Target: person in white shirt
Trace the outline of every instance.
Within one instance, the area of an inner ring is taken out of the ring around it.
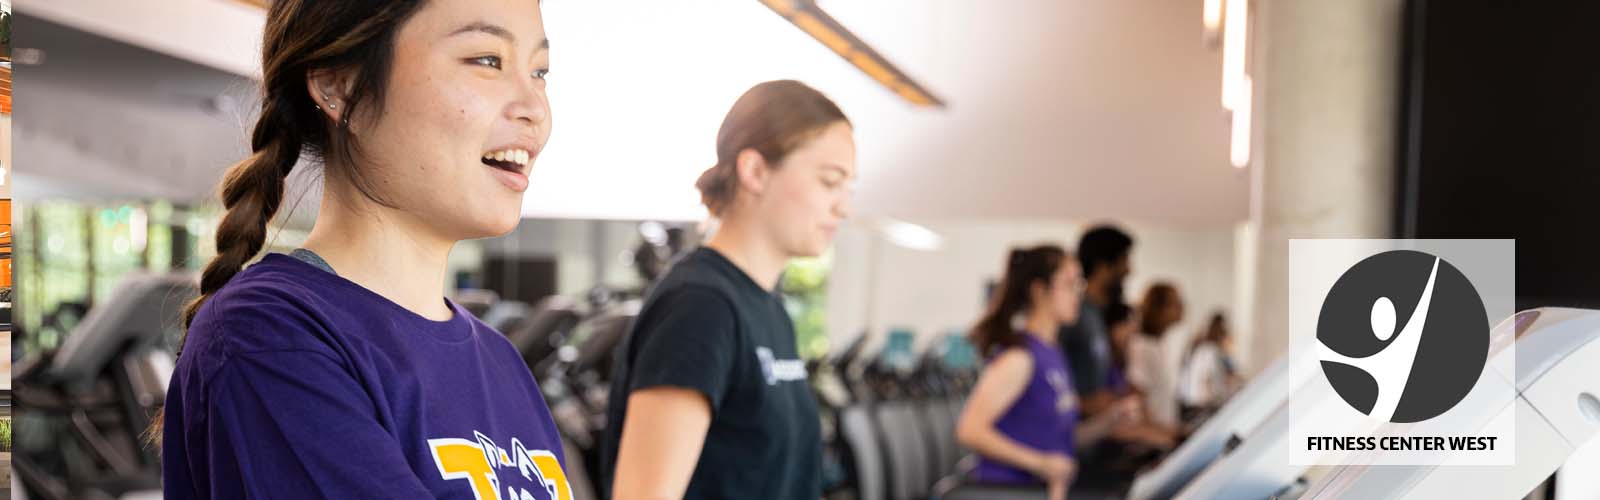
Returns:
[[[1176,371],[1165,353],[1163,338],[1171,328],[1183,319],[1184,305],[1176,287],[1167,282],[1157,282],[1149,287],[1139,307],[1139,332],[1129,339],[1128,360],[1128,382],[1144,396],[1145,407],[1151,422],[1165,428],[1176,429],[1180,426],[1177,391],[1178,379]]]
[[[1180,413],[1186,423],[1221,406],[1241,382],[1231,356],[1231,340],[1224,315],[1219,312],[1212,315],[1205,331],[1195,339],[1186,356],[1180,372],[1179,397]]]

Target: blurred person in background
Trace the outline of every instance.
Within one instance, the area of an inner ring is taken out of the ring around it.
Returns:
[[[1128,340],[1127,355],[1128,381],[1142,396],[1147,415],[1152,423],[1168,429],[1176,429],[1178,425],[1177,375],[1168,361],[1164,345],[1164,340],[1168,332],[1184,318],[1184,305],[1176,286],[1166,282],[1157,282],[1148,288],[1139,306],[1138,333]]]
[[[1110,225],[1100,225],[1088,229],[1080,238],[1077,256],[1087,284],[1076,320],[1062,325],[1058,333],[1058,342],[1068,359],[1077,393],[1083,397],[1083,411],[1085,415],[1095,415],[1114,404],[1117,398],[1107,387],[1113,361],[1110,337],[1104,315],[1104,310],[1113,303],[1123,301],[1123,283],[1131,272],[1130,257],[1133,244],[1133,238],[1122,230]]]
[[[1180,371],[1179,395],[1181,416],[1186,425],[1191,426],[1206,415],[1220,407],[1242,382],[1231,353],[1232,349],[1232,337],[1227,326],[1226,318],[1220,311],[1212,315],[1204,331],[1194,340],[1187,353]]]
[[[1128,369],[1130,346],[1138,334],[1138,324],[1132,307],[1123,302],[1113,302],[1105,310],[1105,316],[1112,340],[1113,364],[1108,380],[1108,390],[1119,398],[1127,399],[1131,414],[1110,429],[1107,438],[1097,446],[1087,449],[1082,455],[1083,468],[1095,482],[1097,488],[1121,491],[1136,474],[1175,446],[1177,439],[1175,430],[1153,423],[1144,401],[1144,394],[1131,384],[1125,374]]]
[[[1132,413],[1132,407],[1109,408],[1104,417],[1083,423],[1079,401],[1065,357],[1057,346],[1055,335],[1061,325],[1077,319],[1082,282],[1078,264],[1059,246],[1047,245],[1011,251],[1003,278],[989,308],[971,332],[971,341],[988,360],[962,411],[957,428],[957,439],[980,457],[971,479],[980,484],[1021,486],[1036,485],[1052,499],[1063,499],[1078,474],[1077,448],[1098,442],[1117,420]]]

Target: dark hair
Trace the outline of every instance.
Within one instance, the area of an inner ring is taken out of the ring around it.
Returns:
[[[1158,322],[1162,319],[1158,316],[1168,308],[1181,301],[1177,288],[1172,284],[1165,282],[1157,282],[1148,288],[1140,305],[1141,312],[1140,323],[1140,333],[1144,335],[1159,338],[1170,325],[1161,326]]]
[[[995,355],[1000,349],[1022,345],[1023,335],[1013,328],[1012,321],[1016,315],[1030,306],[1030,288],[1034,283],[1041,282],[1048,287],[1053,277],[1068,257],[1067,252],[1059,246],[1046,244],[1024,249],[1013,249],[1009,255],[1004,276],[992,297],[987,311],[974,327],[970,335],[971,342],[983,356]]]
[[[392,66],[395,37],[402,25],[423,6],[427,0],[276,0],[270,3],[265,23],[262,56],[261,111],[251,135],[251,156],[229,167],[219,193],[225,210],[215,235],[216,256],[207,264],[200,279],[200,295],[184,309],[184,327],[188,327],[207,300],[233,278],[264,246],[269,222],[275,217],[283,199],[286,179],[303,154],[322,161],[325,175],[334,175],[351,183],[362,195],[387,206],[370,188],[371,182],[354,165],[361,148],[347,129],[352,113],[380,114]],[[307,77],[314,70],[350,71],[351,89],[338,105],[343,108],[338,124],[330,121],[307,90]],[[153,443],[160,438],[163,413],[158,413],[147,435]]]
[[[1200,346],[1206,343],[1212,343],[1220,345],[1223,340],[1230,336],[1227,327],[1226,316],[1222,311],[1217,311],[1212,313],[1205,329],[1200,334],[1195,336],[1189,347],[1188,352],[1184,358],[1192,357],[1195,350]]]
[[[1219,311],[1213,313],[1208,321],[1207,332],[1208,336],[1214,340],[1219,341],[1229,336],[1226,323],[1225,314]]]
[[[1100,264],[1113,265],[1120,259],[1128,256],[1133,245],[1133,240],[1130,235],[1116,227],[1109,225],[1098,225],[1087,230],[1081,237],[1077,250],[1079,259],[1085,278],[1089,279],[1096,275]]]
[[[1225,315],[1218,310],[1211,315],[1204,334],[1199,337],[1203,340],[1218,343],[1226,339],[1230,336]]]
[[[1113,299],[1113,302],[1107,305],[1104,314],[1105,323],[1109,330],[1114,330],[1119,325],[1131,320],[1133,315],[1133,309],[1119,297]],[[1111,342],[1111,351],[1114,364],[1118,367],[1127,367],[1127,353],[1124,345],[1116,342]]]
[[[1132,308],[1126,303],[1119,299],[1117,299],[1107,306],[1104,314],[1105,324],[1109,327],[1121,324],[1132,317]]]
[[[717,163],[703,172],[696,182],[704,204],[713,215],[720,215],[735,198],[738,184],[737,159],[742,150],[754,149],[772,166],[777,168],[787,155],[831,125],[841,122],[849,124],[849,120],[835,103],[813,88],[795,80],[780,80],[761,83],[746,91],[735,103],[722,121],[717,138]]]

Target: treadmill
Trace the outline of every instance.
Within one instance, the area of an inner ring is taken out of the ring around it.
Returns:
[[[1484,376],[1472,393],[1487,391],[1486,386],[1515,386],[1515,400],[1467,397],[1453,411],[1480,428],[1491,426],[1501,417],[1516,415],[1516,464],[1512,466],[1419,466],[1373,465],[1377,455],[1357,455],[1338,466],[1307,466],[1290,464],[1289,404],[1284,400],[1261,425],[1179,491],[1178,499],[1355,498],[1521,498],[1557,471],[1571,453],[1600,432],[1600,376],[1593,373],[1600,360],[1600,311],[1550,308],[1525,311],[1498,325],[1491,333],[1491,350]],[[1308,384],[1296,391],[1329,405],[1340,400],[1326,384]],[[1421,421],[1415,424],[1374,424],[1366,431],[1375,435],[1389,434],[1403,425],[1430,425]],[[1515,372],[1506,367],[1512,352],[1504,348],[1515,342]]]
[[[1515,373],[1491,361],[1487,369],[1516,388],[1515,399],[1466,409],[1483,415],[1484,423],[1515,415],[1515,465],[1505,466],[1438,466],[1372,466],[1359,459],[1331,468],[1310,484],[1301,499],[1359,498],[1364,499],[1457,498],[1517,499],[1522,498],[1562,467],[1573,453],[1600,439],[1600,311],[1550,308],[1526,311],[1517,315]],[[1462,406],[1473,402],[1469,396]]]
[[[1308,378],[1309,371],[1299,371],[1300,378],[1293,378],[1295,371],[1289,370],[1290,362],[1288,356],[1282,356],[1253,378],[1226,402],[1220,410],[1205,421],[1193,434],[1152,469],[1136,477],[1128,493],[1129,500],[1151,500],[1172,498],[1210,464],[1239,444],[1244,437],[1252,434],[1284,403],[1291,392],[1300,388]]]
[[[135,273],[128,275],[108,298],[92,308],[59,349],[39,353],[14,365],[14,392],[18,421],[26,421],[32,430],[16,442],[12,458],[17,495],[48,500],[160,498],[160,475],[158,451],[145,447],[139,437],[151,422],[151,416],[163,403],[175,360],[172,350],[182,328],[182,310],[198,293],[197,279],[190,273],[153,274]]]

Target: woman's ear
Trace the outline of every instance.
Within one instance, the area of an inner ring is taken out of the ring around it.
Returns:
[[[738,191],[759,195],[763,192],[771,173],[766,160],[762,154],[754,149],[748,148],[743,150],[738,155],[735,163],[738,186]]]
[[[307,90],[311,98],[322,113],[335,123],[342,125],[347,125],[349,120],[348,97],[351,92],[352,80],[347,72],[328,69],[320,69],[307,72]]]
[[[1042,280],[1035,280],[1029,285],[1030,302],[1036,304],[1042,304],[1046,302],[1049,296],[1049,291],[1048,284]]]

